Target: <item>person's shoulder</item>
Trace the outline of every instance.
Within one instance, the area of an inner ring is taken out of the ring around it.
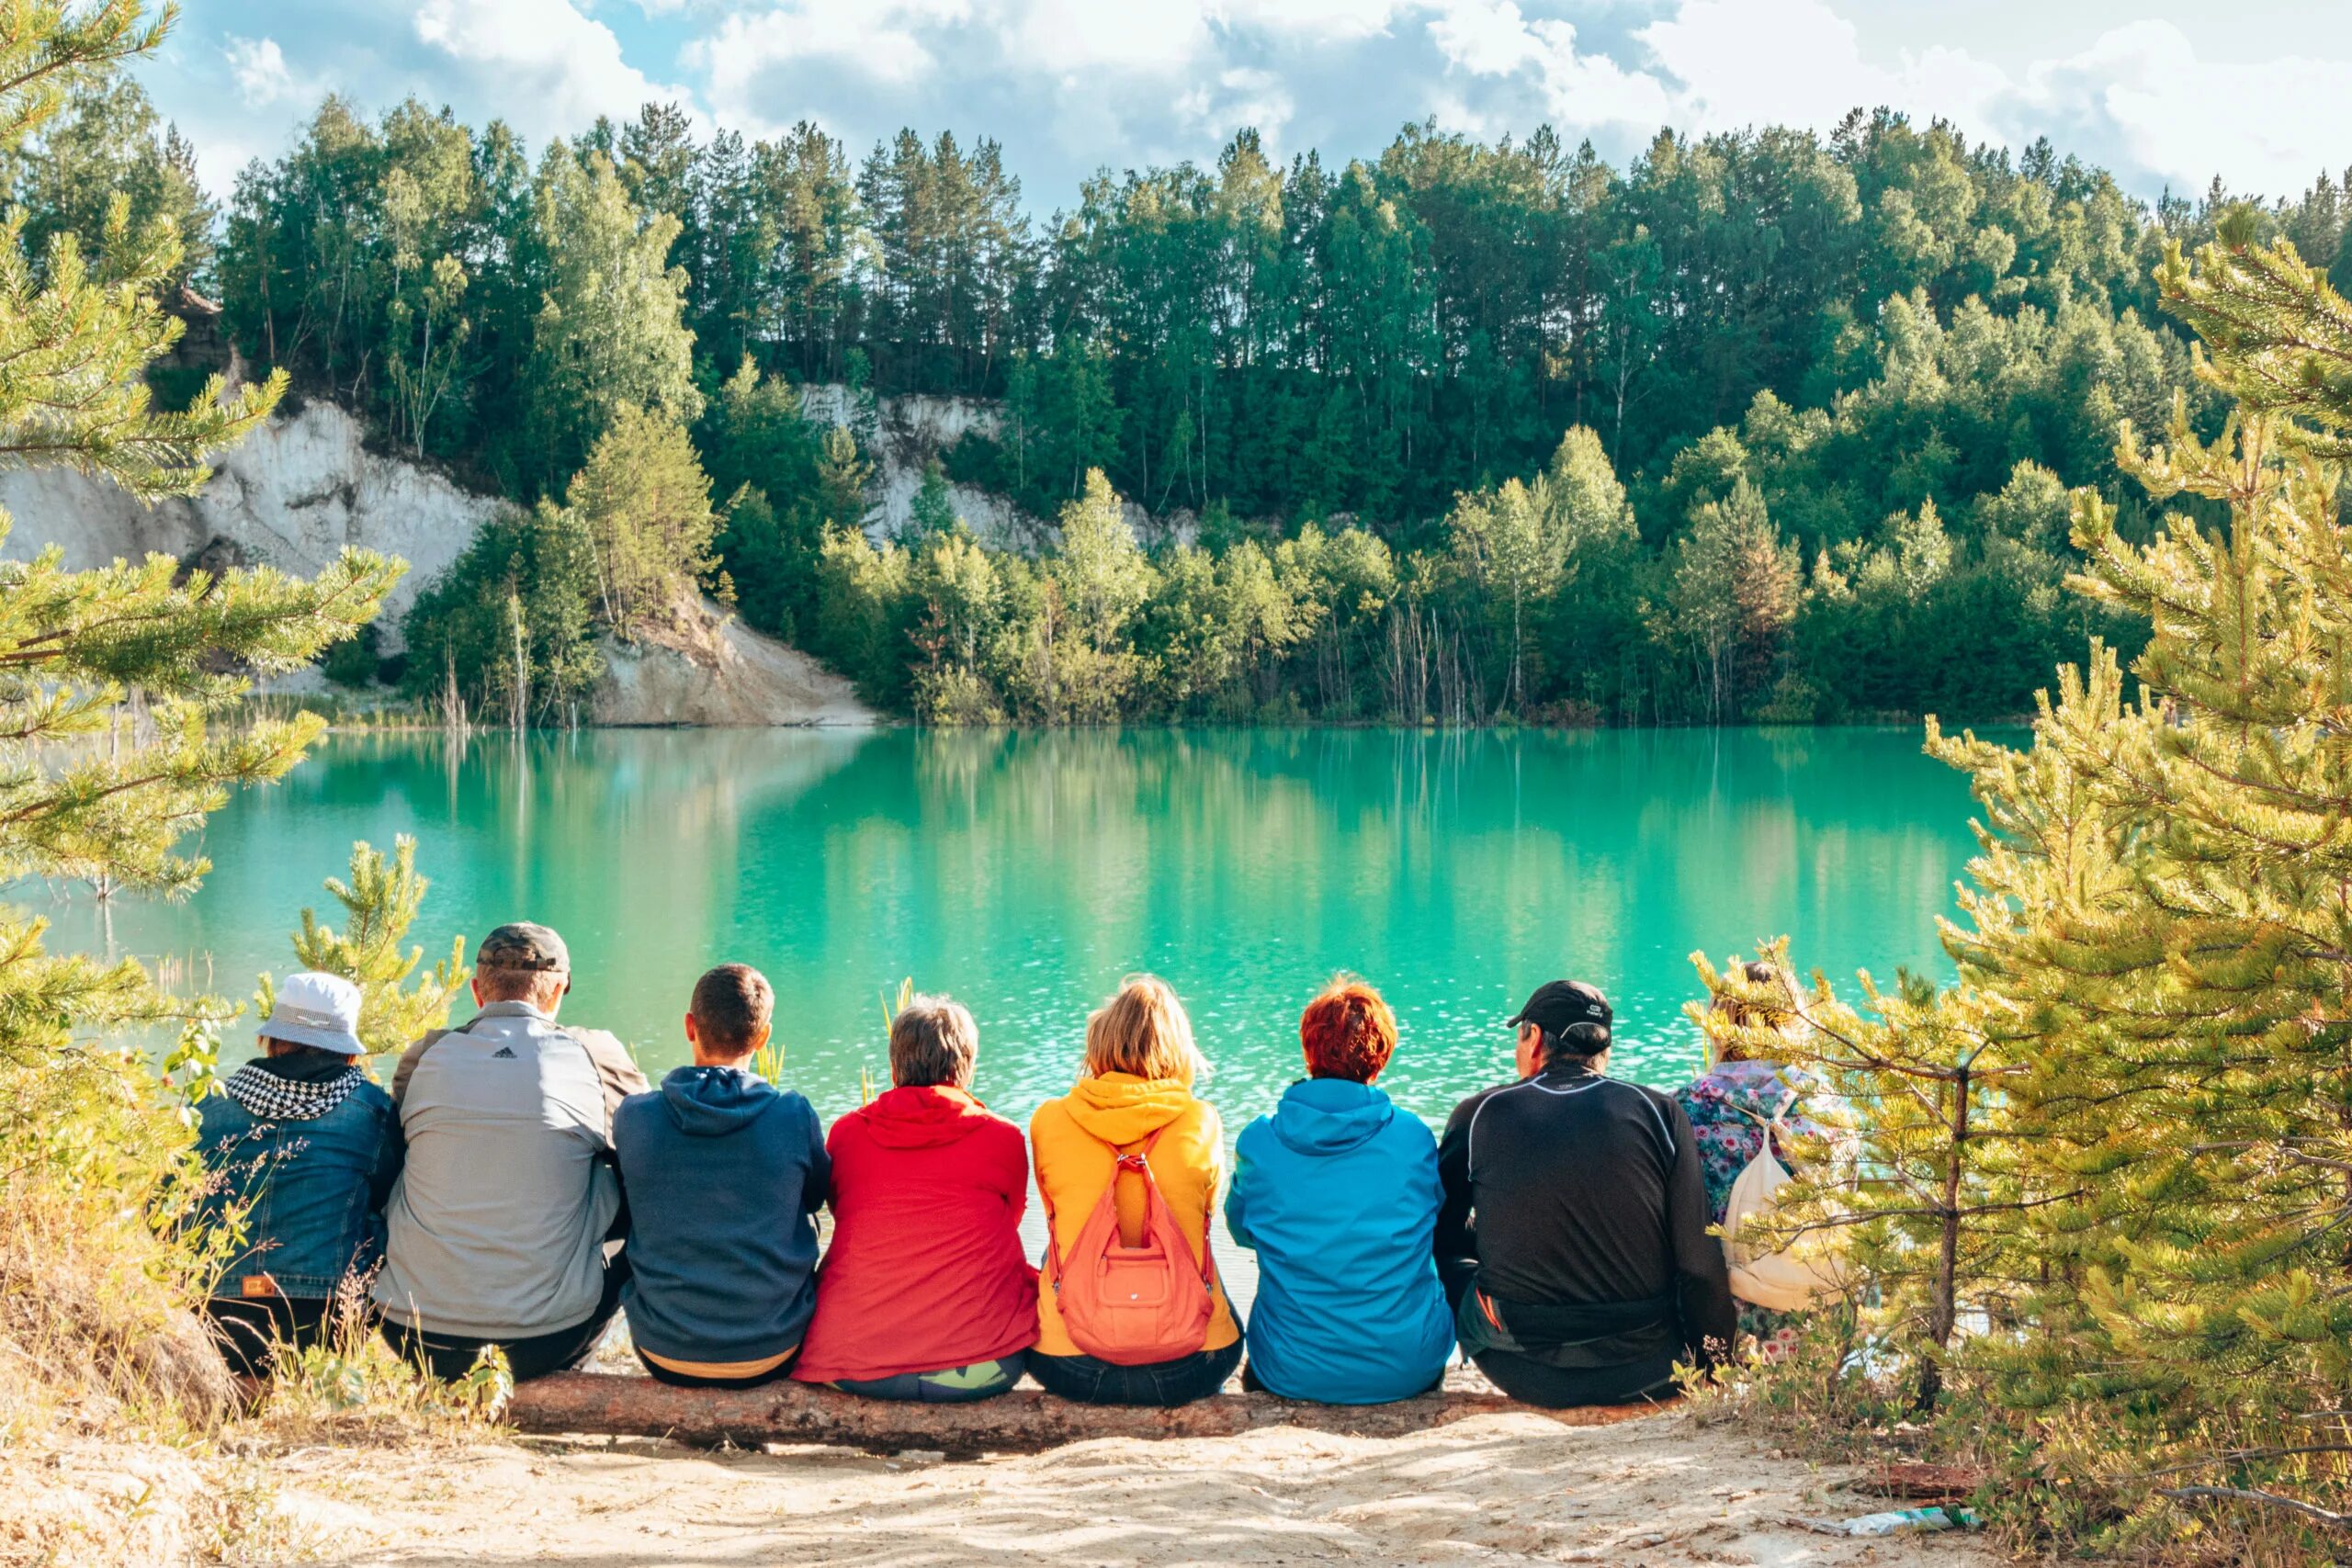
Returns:
[[[1267,1140],[1275,1137],[1272,1114],[1261,1114],[1253,1118],[1243,1126],[1235,1139],[1237,1153],[1249,1154],[1260,1149]]]
[[[1195,1096],[1187,1109],[1180,1114],[1179,1121],[1187,1123],[1201,1134],[1221,1142],[1223,1128],[1222,1118],[1216,1106],[1208,1100]]]
[[[1487,1100],[1505,1090],[1518,1087],[1526,1080],[1516,1079],[1489,1086],[1470,1095],[1458,1102],[1450,1114],[1446,1125],[1449,1132],[1465,1124]]]
[[[1395,1107],[1393,1115],[1378,1134],[1382,1141],[1414,1151],[1435,1148],[1436,1134],[1423,1119],[1401,1107]]]
[[[662,1096],[657,1088],[624,1096],[613,1109],[613,1130],[616,1140],[647,1118],[659,1113]]]
[[[351,1091],[350,1099],[378,1113],[390,1114],[394,1108],[390,1094],[384,1086],[364,1076]]]

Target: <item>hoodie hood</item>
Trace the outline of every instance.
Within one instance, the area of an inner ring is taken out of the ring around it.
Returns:
[[[1080,1079],[1065,1102],[1069,1115],[1080,1129],[1098,1141],[1119,1146],[1140,1142],[1179,1118],[1195,1103],[1188,1086],[1172,1079],[1147,1079],[1126,1073],[1113,1073]]]
[[[864,1118],[870,1135],[879,1146],[896,1149],[933,1147],[956,1143],[993,1120],[978,1100],[964,1090],[946,1086],[914,1086],[891,1089],[854,1113]]]
[[[662,1080],[660,1090],[665,1111],[677,1130],[687,1136],[716,1137],[729,1135],[753,1122],[780,1097],[775,1088],[755,1075],[738,1067],[688,1066],[673,1069]]]
[[[1355,1148],[1379,1134],[1396,1114],[1387,1094],[1374,1087],[1335,1077],[1297,1081],[1286,1090],[1271,1120],[1273,1132],[1283,1145],[1296,1153],[1310,1156],[1331,1155]]]

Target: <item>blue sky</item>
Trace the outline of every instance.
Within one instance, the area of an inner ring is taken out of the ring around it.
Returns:
[[[2112,168],[2138,194],[2201,189],[2216,175],[2240,193],[2299,192],[2320,172],[2352,165],[2352,4],[2237,0],[2224,6],[2071,0],[186,0],[179,29],[142,75],[158,104],[198,144],[207,182],[224,191],[246,160],[282,150],[324,91],[342,91],[372,111],[412,93],[473,123],[503,117],[537,142],[657,96],[684,103],[704,125],[763,135],[811,118],[862,152],[900,126],[999,137],[1035,210],[1069,204],[1092,171],[1213,155],[1237,125],[1256,125],[1279,155],[1317,147],[1333,161],[1374,153],[1409,118],[1492,136],[1547,122],[1621,160],[1666,124],[1699,132],[1773,121],[1829,128],[1848,107],[1877,104],[1956,119],[1974,137],[2021,146],[2039,135]]]

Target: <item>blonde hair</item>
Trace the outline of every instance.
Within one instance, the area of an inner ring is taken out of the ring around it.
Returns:
[[[1154,976],[1129,976],[1111,1000],[1090,1016],[1087,1026],[1084,1077],[1125,1073],[1147,1079],[1175,1080],[1189,1087],[1206,1072],[1206,1065],[1196,1047],[1187,1014],[1169,984]]]

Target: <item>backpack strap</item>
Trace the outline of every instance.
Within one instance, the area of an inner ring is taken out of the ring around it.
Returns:
[[[1131,1152],[1100,1139],[1096,1139],[1114,1154],[1114,1163],[1110,1180],[1115,1204],[1115,1183],[1122,1171],[1139,1174],[1157,1190],[1157,1182],[1149,1168],[1148,1159],[1159,1140],[1171,1123],[1164,1123]],[[1038,1187],[1040,1200],[1046,1211],[1047,1222],[1045,1253],[1045,1271],[1049,1286],[1058,1293],[1062,1279],[1056,1205],[1042,1181]],[[1209,1244],[1208,1224],[1204,1215],[1201,1264],[1202,1280],[1214,1293],[1216,1287],[1215,1266]]]

